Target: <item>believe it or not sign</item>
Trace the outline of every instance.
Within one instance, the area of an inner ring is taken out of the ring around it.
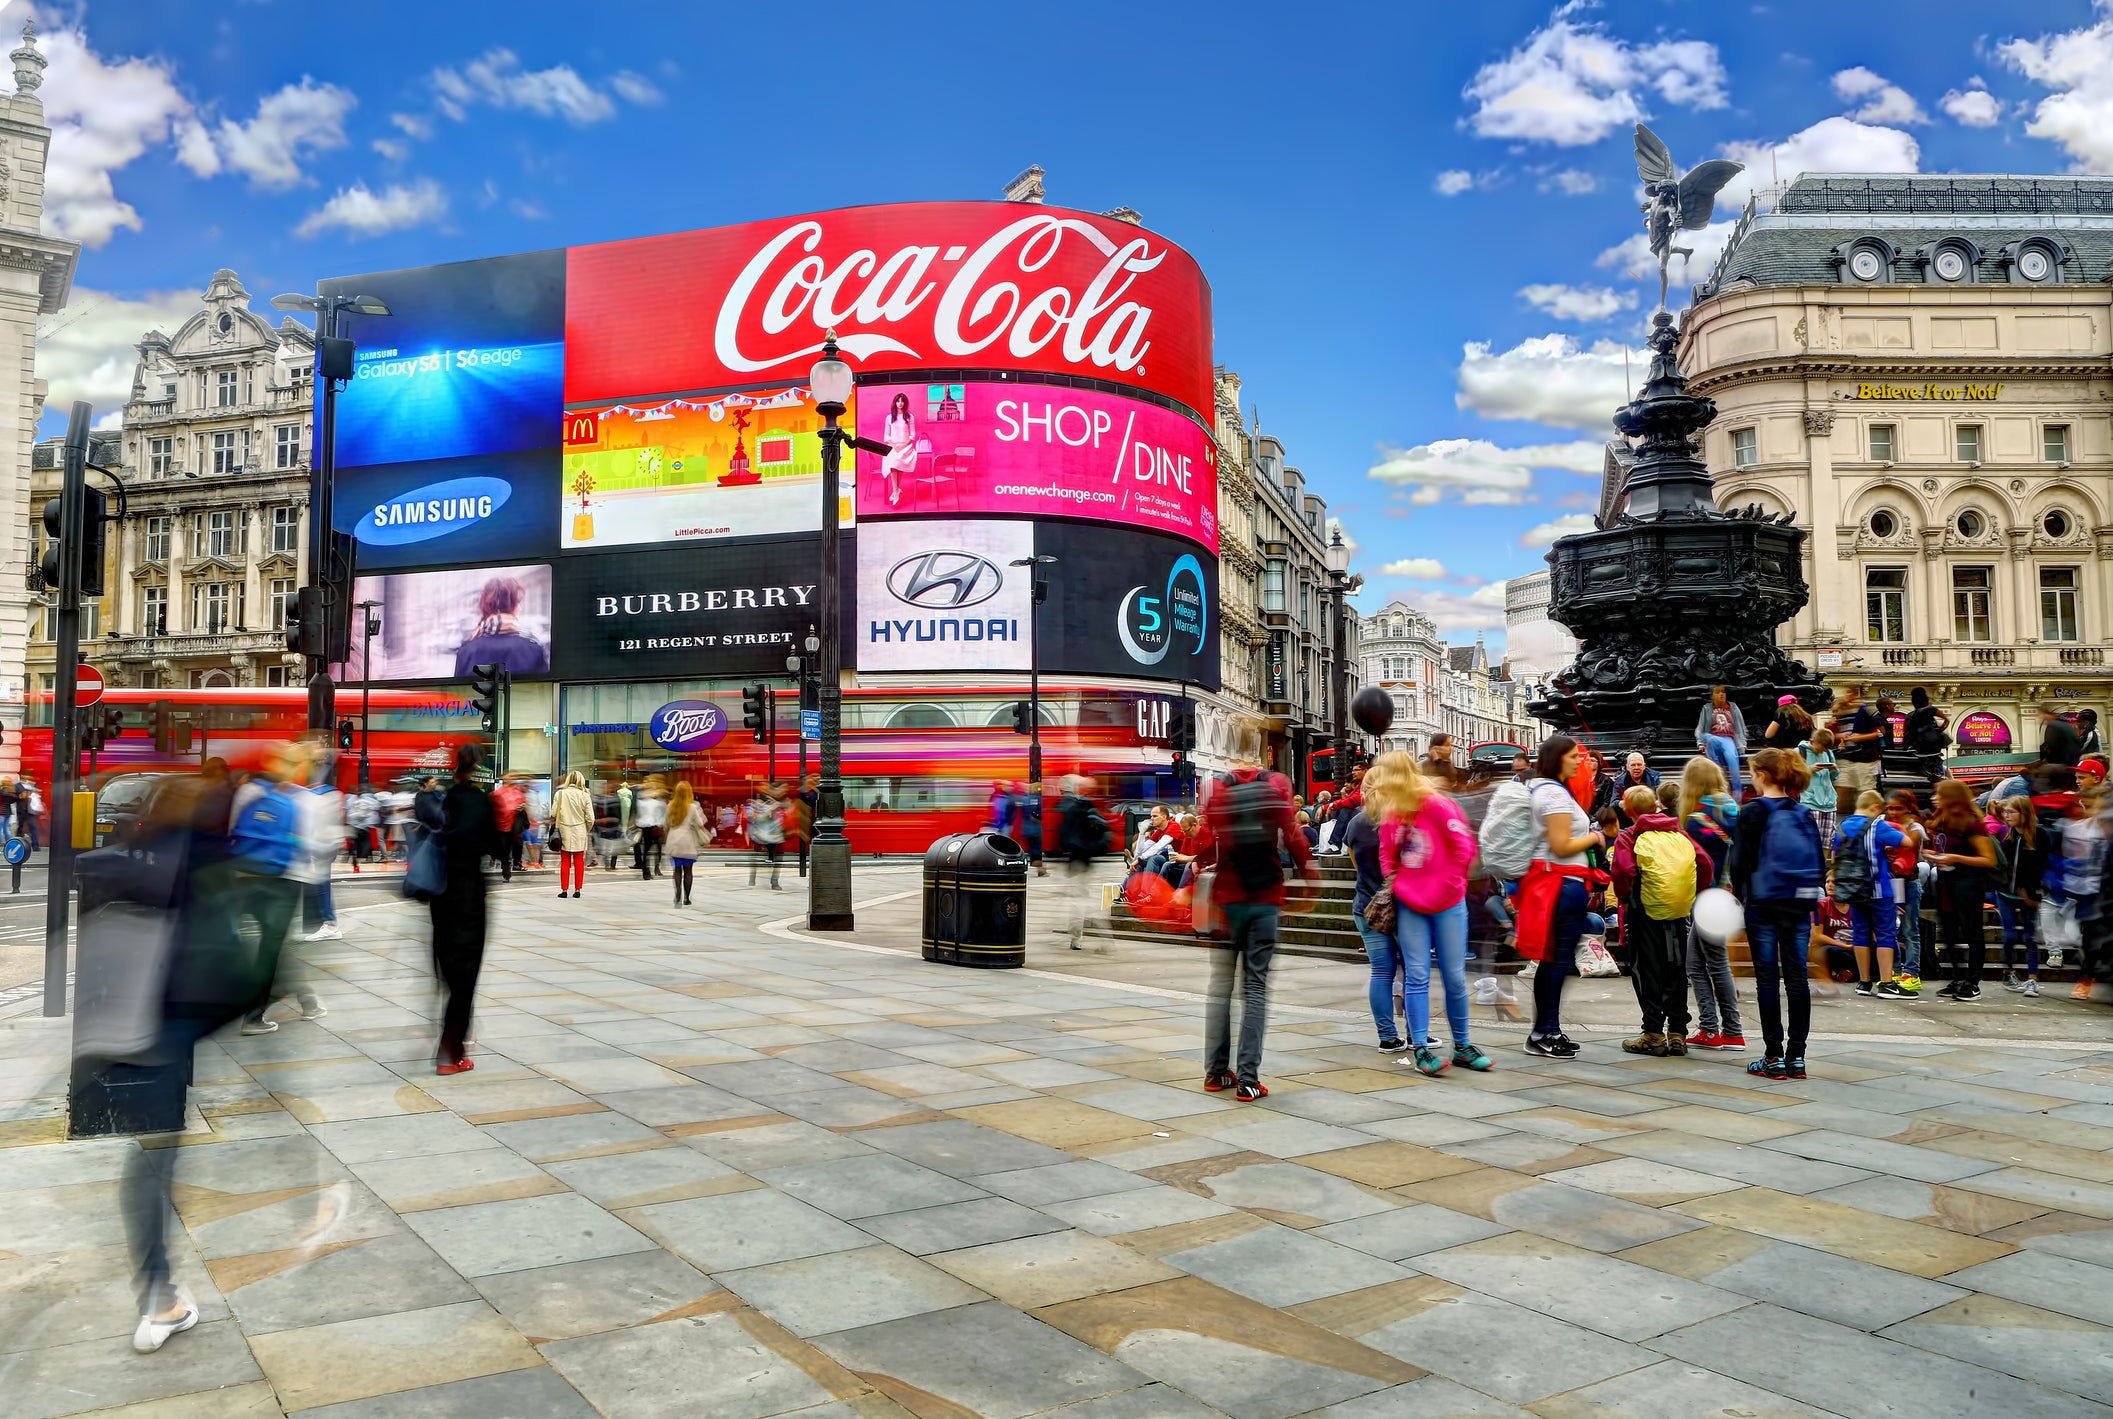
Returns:
[[[90,665],[82,664],[75,667],[76,707],[90,707],[100,702],[105,686],[101,671]]]
[[[1996,751],[2009,750],[2013,742],[2010,729],[2000,716],[1988,711],[1973,711],[1960,718],[1954,728],[1954,737],[1960,747]]]
[[[2000,399],[2003,383],[1999,382],[1981,384],[1941,385],[1933,382],[1905,385],[1870,382],[1859,383],[1851,398],[1859,400],[1949,402],[1991,402]]]

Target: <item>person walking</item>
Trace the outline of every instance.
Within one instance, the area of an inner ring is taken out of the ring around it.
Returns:
[[[1353,895],[1353,915],[1365,947],[1369,967],[1368,1002],[1382,1055],[1399,1055],[1410,1047],[1397,1023],[1407,1014],[1402,997],[1403,955],[1394,928],[1398,909],[1381,857],[1379,828],[1362,809],[1355,811],[1341,830],[1344,850],[1349,854],[1357,875]],[[1381,765],[1401,754],[1401,750],[1381,755],[1372,765],[1376,775],[1391,773]]]
[[[1885,819],[1883,798],[1875,791],[1860,793],[1854,814],[1844,821],[1830,840],[1833,864],[1829,879],[1831,899],[1845,910],[1858,977],[1857,995],[1902,998],[1905,994],[1895,979],[1898,918],[1891,856],[1906,845],[1906,836]]]
[[[306,885],[303,894],[303,941],[339,940],[342,934],[337,921],[331,877],[337,855],[345,849],[346,833],[344,798],[333,782],[333,770],[328,750],[318,754],[310,772],[307,797],[302,806],[302,835],[308,851],[307,870],[299,879]]]
[[[645,782],[633,797],[632,820],[636,833],[634,849],[634,865],[644,881],[665,875],[662,865],[666,824],[669,816],[669,803],[663,780],[655,774]],[[784,840],[781,824],[779,843]],[[773,871],[773,886],[777,874]]]
[[[1459,779],[1459,768],[1455,761],[1455,750],[1452,736],[1441,732],[1432,736],[1421,764],[1411,765],[1419,777],[1433,787],[1443,790],[1453,787]]]
[[[1697,892],[1711,885],[1711,860],[1682,829],[1679,819],[1662,812],[1656,792],[1638,784],[1624,792],[1624,805],[1631,822],[1617,837],[1611,855],[1611,876],[1622,907],[1623,939],[1629,953],[1633,985],[1641,1014],[1641,1034],[1622,1043],[1625,1052],[1658,1057],[1686,1056],[1688,1019],[1686,959],[1690,915]]]
[[[1835,739],[1837,817],[1849,817],[1861,792],[1877,789],[1886,727],[1878,713],[1862,703],[1862,687],[1851,684],[1842,688],[1829,713],[1829,727]]]
[[[1741,756],[1747,740],[1747,730],[1741,709],[1729,699],[1726,687],[1720,684],[1711,687],[1709,700],[1703,706],[1698,717],[1696,732],[1697,750],[1719,765],[1725,775],[1734,799],[1742,796]]]
[[[466,1053],[476,987],[486,943],[487,909],[483,859],[502,855],[490,795],[475,780],[482,756],[478,745],[466,744],[456,749],[452,782],[443,797],[443,824],[440,835],[446,886],[429,904],[435,965],[446,996],[436,1057],[436,1074],[453,1075],[475,1067]]]
[[[1935,786],[1936,801],[1930,820],[1931,839],[1924,858],[1936,867],[1938,929],[1935,951],[1941,959],[1946,943],[1955,949],[1950,979],[1938,996],[1960,1002],[1979,1001],[1986,953],[1984,907],[1987,893],[2000,862],[2000,853],[1968,788],[1957,780],[1944,779]]]
[[[490,799],[499,846],[496,855],[503,881],[510,882],[518,861],[516,830],[522,816],[525,794],[510,776],[501,779],[490,792]]]
[[[707,830],[704,815],[687,780],[680,780],[669,799],[666,850],[672,869],[675,906],[691,905],[695,861],[701,854],[701,847]]]
[[[242,1035],[273,1033],[280,1027],[265,1016],[277,999],[283,949],[302,896],[303,881],[296,873],[305,868],[308,848],[301,830],[311,752],[305,743],[286,746],[266,776],[246,783],[234,794],[228,847],[239,914],[254,929],[258,992],[243,1020]],[[302,1015],[322,1013],[312,990],[302,990]]]
[[[1942,756],[1953,740],[1948,732],[1950,720],[1945,711],[1931,704],[1929,693],[1924,687],[1917,686],[1910,691],[1911,708],[1903,727],[1904,743],[1915,759],[1917,770],[1932,786],[1946,775]]]
[[[748,839],[752,847],[749,886],[756,886],[759,867],[768,865],[770,890],[782,890],[779,879],[784,835],[783,811],[775,786],[759,784],[743,810]]]
[[[1823,843],[1832,843],[1838,822],[1836,782],[1838,775],[1838,760],[1834,752],[1834,735],[1827,728],[1814,728],[1809,739],[1796,746],[1804,756],[1811,778],[1799,801],[1812,813]]]
[[[2041,763],[2074,769],[2084,755],[2082,741],[2075,728],[2067,722],[2053,704],[2043,704],[2039,709],[2042,735],[2038,753]]]
[[[2037,937],[2037,920],[2048,856],[2037,826],[2035,809],[2029,798],[2013,797],[2000,802],[1997,842],[2002,849],[1995,894],[2002,931],[2002,951],[2006,990],[2031,998],[2039,997],[2040,946]],[[2021,945],[2025,975],[2019,977],[2013,952]]]
[[[1070,949],[1081,950],[1083,933],[1090,910],[1091,879],[1095,861],[1107,851],[1108,827],[1088,791],[1089,783],[1081,776],[1071,775],[1063,778],[1058,806],[1058,847],[1066,862],[1065,900]],[[1099,954],[1112,954],[1112,942],[1104,936],[1096,947]]]
[[[1403,965],[1403,998],[1415,1069],[1435,1077],[1454,1064],[1478,1072],[1490,1069],[1490,1058],[1471,1042],[1469,1000],[1465,970],[1469,914],[1465,899],[1470,866],[1477,853],[1476,835],[1458,806],[1438,785],[1424,781],[1406,754],[1382,755],[1365,782],[1365,809],[1380,821],[1380,854],[1396,906],[1396,936]],[[1453,1046],[1450,1058],[1441,1055],[1431,1033],[1430,986],[1434,958],[1444,984],[1446,1013]]]
[[[587,854],[592,847],[595,824],[595,807],[582,773],[576,770],[568,773],[552,800],[552,831],[556,834],[559,853],[560,897],[565,897],[568,880],[571,885],[570,897],[579,898],[583,887]]]
[[[1289,780],[1243,755],[1213,793],[1205,811],[1205,853],[1199,864],[1216,866],[1212,906],[1224,915],[1230,940],[1211,954],[1211,993],[1205,1009],[1205,1091],[1233,1090],[1237,1100],[1252,1101],[1269,1095],[1259,1075],[1267,1012],[1268,978],[1285,898],[1285,875],[1279,850],[1288,849],[1297,875],[1313,884],[1318,881],[1305,840],[1295,829]],[[1231,1028],[1231,1008],[1236,979],[1243,1001],[1236,1053]]]
[[[2096,709],[2086,708],[2077,711],[2075,725],[2079,738],[2080,756],[2103,755],[2105,751],[2099,729],[2099,718]]]
[[[1810,738],[1815,726],[1814,718],[1800,703],[1795,695],[1785,694],[1778,698],[1775,711],[1763,735],[1766,747],[1794,747]]]
[[[1590,885],[1589,853],[1606,846],[1607,837],[1596,828],[1569,786],[1579,773],[1581,759],[1589,752],[1570,736],[1557,734],[1543,741],[1536,756],[1537,778],[1531,788],[1531,813],[1538,837],[1533,866],[1519,889],[1518,939],[1522,955],[1539,951],[1534,977],[1534,1020],[1525,1047],[1527,1053],[1558,1059],[1574,1058],[1580,1047],[1562,1032],[1561,997],[1565,981],[1574,971],[1577,945],[1584,933],[1589,901],[1595,891]]]
[[[1797,798],[1809,784],[1809,774],[1799,754],[1770,747],[1755,755],[1752,766],[1758,796],[1742,806],[1735,826],[1731,888],[1745,904],[1746,935],[1753,964],[1765,1044],[1764,1057],[1748,1064],[1748,1074],[1775,1080],[1806,1078],[1804,1053],[1811,1021],[1807,953],[1812,913],[1824,891],[1824,864],[1816,824]]]

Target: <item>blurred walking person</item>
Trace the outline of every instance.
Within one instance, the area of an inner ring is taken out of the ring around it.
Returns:
[[[637,834],[634,850],[634,865],[644,880],[665,875],[662,865],[666,824],[668,820],[668,799],[662,778],[656,775],[647,780],[634,796],[632,815]]]
[[[315,941],[341,939],[330,878],[337,856],[345,847],[344,797],[334,785],[332,756],[327,750],[317,753],[309,774],[307,797],[303,804],[302,833],[308,852],[304,872],[297,874],[305,886],[303,897],[304,940]]]
[[[1929,823],[1932,837],[1924,859],[1935,865],[1938,927],[1935,951],[1940,958],[1947,943],[1956,949],[1949,983],[1938,993],[1939,997],[1961,1002],[1979,1001],[1986,954],[1984,903],[1999,865],[1999,850],[1968,788],[1957,780],[1943,779],[1935,785],[1935,805]]]
[[[245,1018],[241,1032],[246,1035],[276,1032],[279,1024],[264,1017],[276,998],[274,992],[284,947],[295,912],[300,907],[309,848],[303,834],[306,781],[313,751],[306,745],[288,745],[277,758],[268,777],[244,784],[233,796],[229,845],[240,916],[254,932],[259,992]],[[312,991],[302,991],[303,1017],[322,1013]]]
[[[1088,782],[1080,776],[1066,776],[1061,782],[1063,791],[1058,803],[1059,847],[1066,860],[1065,899],[1071,949],[1080,951],[1089,905],[1095,861],[1108,850],[1108,826],[1088,792]],[[1112,954],[1112,945],[1105,938],[1096,949],[1102,954]],[[1039,837],[1039,814],[1034,828]]]
[[[445,871],[446,889],[429,903],[435,965],[446,994],[435,1072],[449,1076],[474,1068],[466,1052],[475,991],[485,947],[487,912],[484,858],[499,856],[502,850],[489,794],[475,780],[482,756],[478,745],[466,744],[456,750],[453,781],[442,799],[443,823],[440,836]]]
[[[500,838],[499,861],[503,880],[510,881],[515,870],[525,870],[522,858],[522,847],[526,824],[526,792],[515,778],[507,775],[492,789],[491,798],[496,830]]]
[[[781,890],[780,875],[784,835],[784,811],[775,785],[759,785],[743,811],[747,835],[753,851],[750,867],[749,886],[756,886],[759,867],[768,866],[770,890]]]
[[[1256,760],[1242,757],[1206,804],[1207,854],[1203,864],[1216,866],[1212,904],[1226,919],[1231,941],[1212,953],[1211,995],[1205,1009],[1205,1090],[1217,1093],[1230,1087],[1242,1102],[1268,1096],[1259,1074],[1267,1013],[1268,976],[1279,934],[1285,895],[1284,865],[1279,852],[1287,851],[1300,877],[1318,882],[1306,842],[1295,826],[1289,782],[1280,774],[1264,770]],[[1236,978],[1244,1001],[1236,1054],[1232,1043],[1231,1008]]]
[[[592,846],[595,824],[595,807],[581,772],[571,771],[552,800],[551,829],[556,836],[559,853],[560,897],[565,897],[568,879],[573,899],[580,897],[584,880],[586,856]]]
[[[666,849],[672,872],[675,906],[690,905],[693,887],[695,860],[700,856],[706,828],[703,812],[696,802],[693,789],[687,780],[678,781],[670,800]]]

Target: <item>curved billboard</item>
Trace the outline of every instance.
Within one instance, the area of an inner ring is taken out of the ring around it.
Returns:
[[[1147,389],[1205,415],[1214,408],[1209,288],[1193,258],[1164,238],[1124,221],[1060,208],[1004,202],[934,202],[862,207],[568,249],[563,396],[568,405],[803,380],[832,328],[845,359],[859,373],[916,369],[1016,369],[1100,379]]]
[[[1109,522],[1186,537],[1215,554],[1219,547],[1215,443],[1196,422],[1161,405],[1071,386],[1000,382],[870,384],[859,389],[858,433],[890,446],[889,454],[859,453],[856,507],[859,518],[969,514],[1064,517]]]

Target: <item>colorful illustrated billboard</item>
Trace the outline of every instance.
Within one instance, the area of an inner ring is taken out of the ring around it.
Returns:
[[[568,406],[805,379],[827,330],[836,329],[843,357],[860,374],[922,367],[1012,369],[1101,379],[1151,390],[1205,416],[1213,409],[1210,291],[1192,257],[1159,235],[1112,218],[1047,206],[994,202],[940,202],[863,207],[573,248],[567,252],[565,398]]]
[[[851,622],[857,667],[862,671],[965,670],[1028,670],[1031,607],[1030,569],[1011,565],[1034,554],[1035,527],[1029,522],[917,520],[893,520],[862,525],[858,540],[858,616]]]
[[[477,664],[499,664],[518,678],[545,677],[551,672],[552,573],[547,564],[440,570],[358,577],[354,582],[353,602],[377,601],[381,632],[374,640],[373,681],[467,680]],[[356,681],[369,678],[363,658],[363,635],[353,634],[346,679]]]
[[[1959,719],[1954,730],[1954,737],[1960,748],[1995,752],[2008,751],[2014,743],[2010,729],[2001,717],[1992,712],[1976,710],[1968,713]]]
[[[559,528],[562,546],[569,549],[766,536],[819,531],[821,522],[821,418],[803,386],[693,397],[626,401],[567,410],[564,416],[563,476]],[[853,520],[855,471],[847,458],[840,474],[839,518],[845,526]]]
[[[860,517],[970,513],[1081,518],[1180,535],[1218,552],[1216,445],[1196,422],[1159,404],[1074,387],[1019,383],[870,384],[860,390],[858,432],[890,446],[890,454],[859,453],[857,512]]]

